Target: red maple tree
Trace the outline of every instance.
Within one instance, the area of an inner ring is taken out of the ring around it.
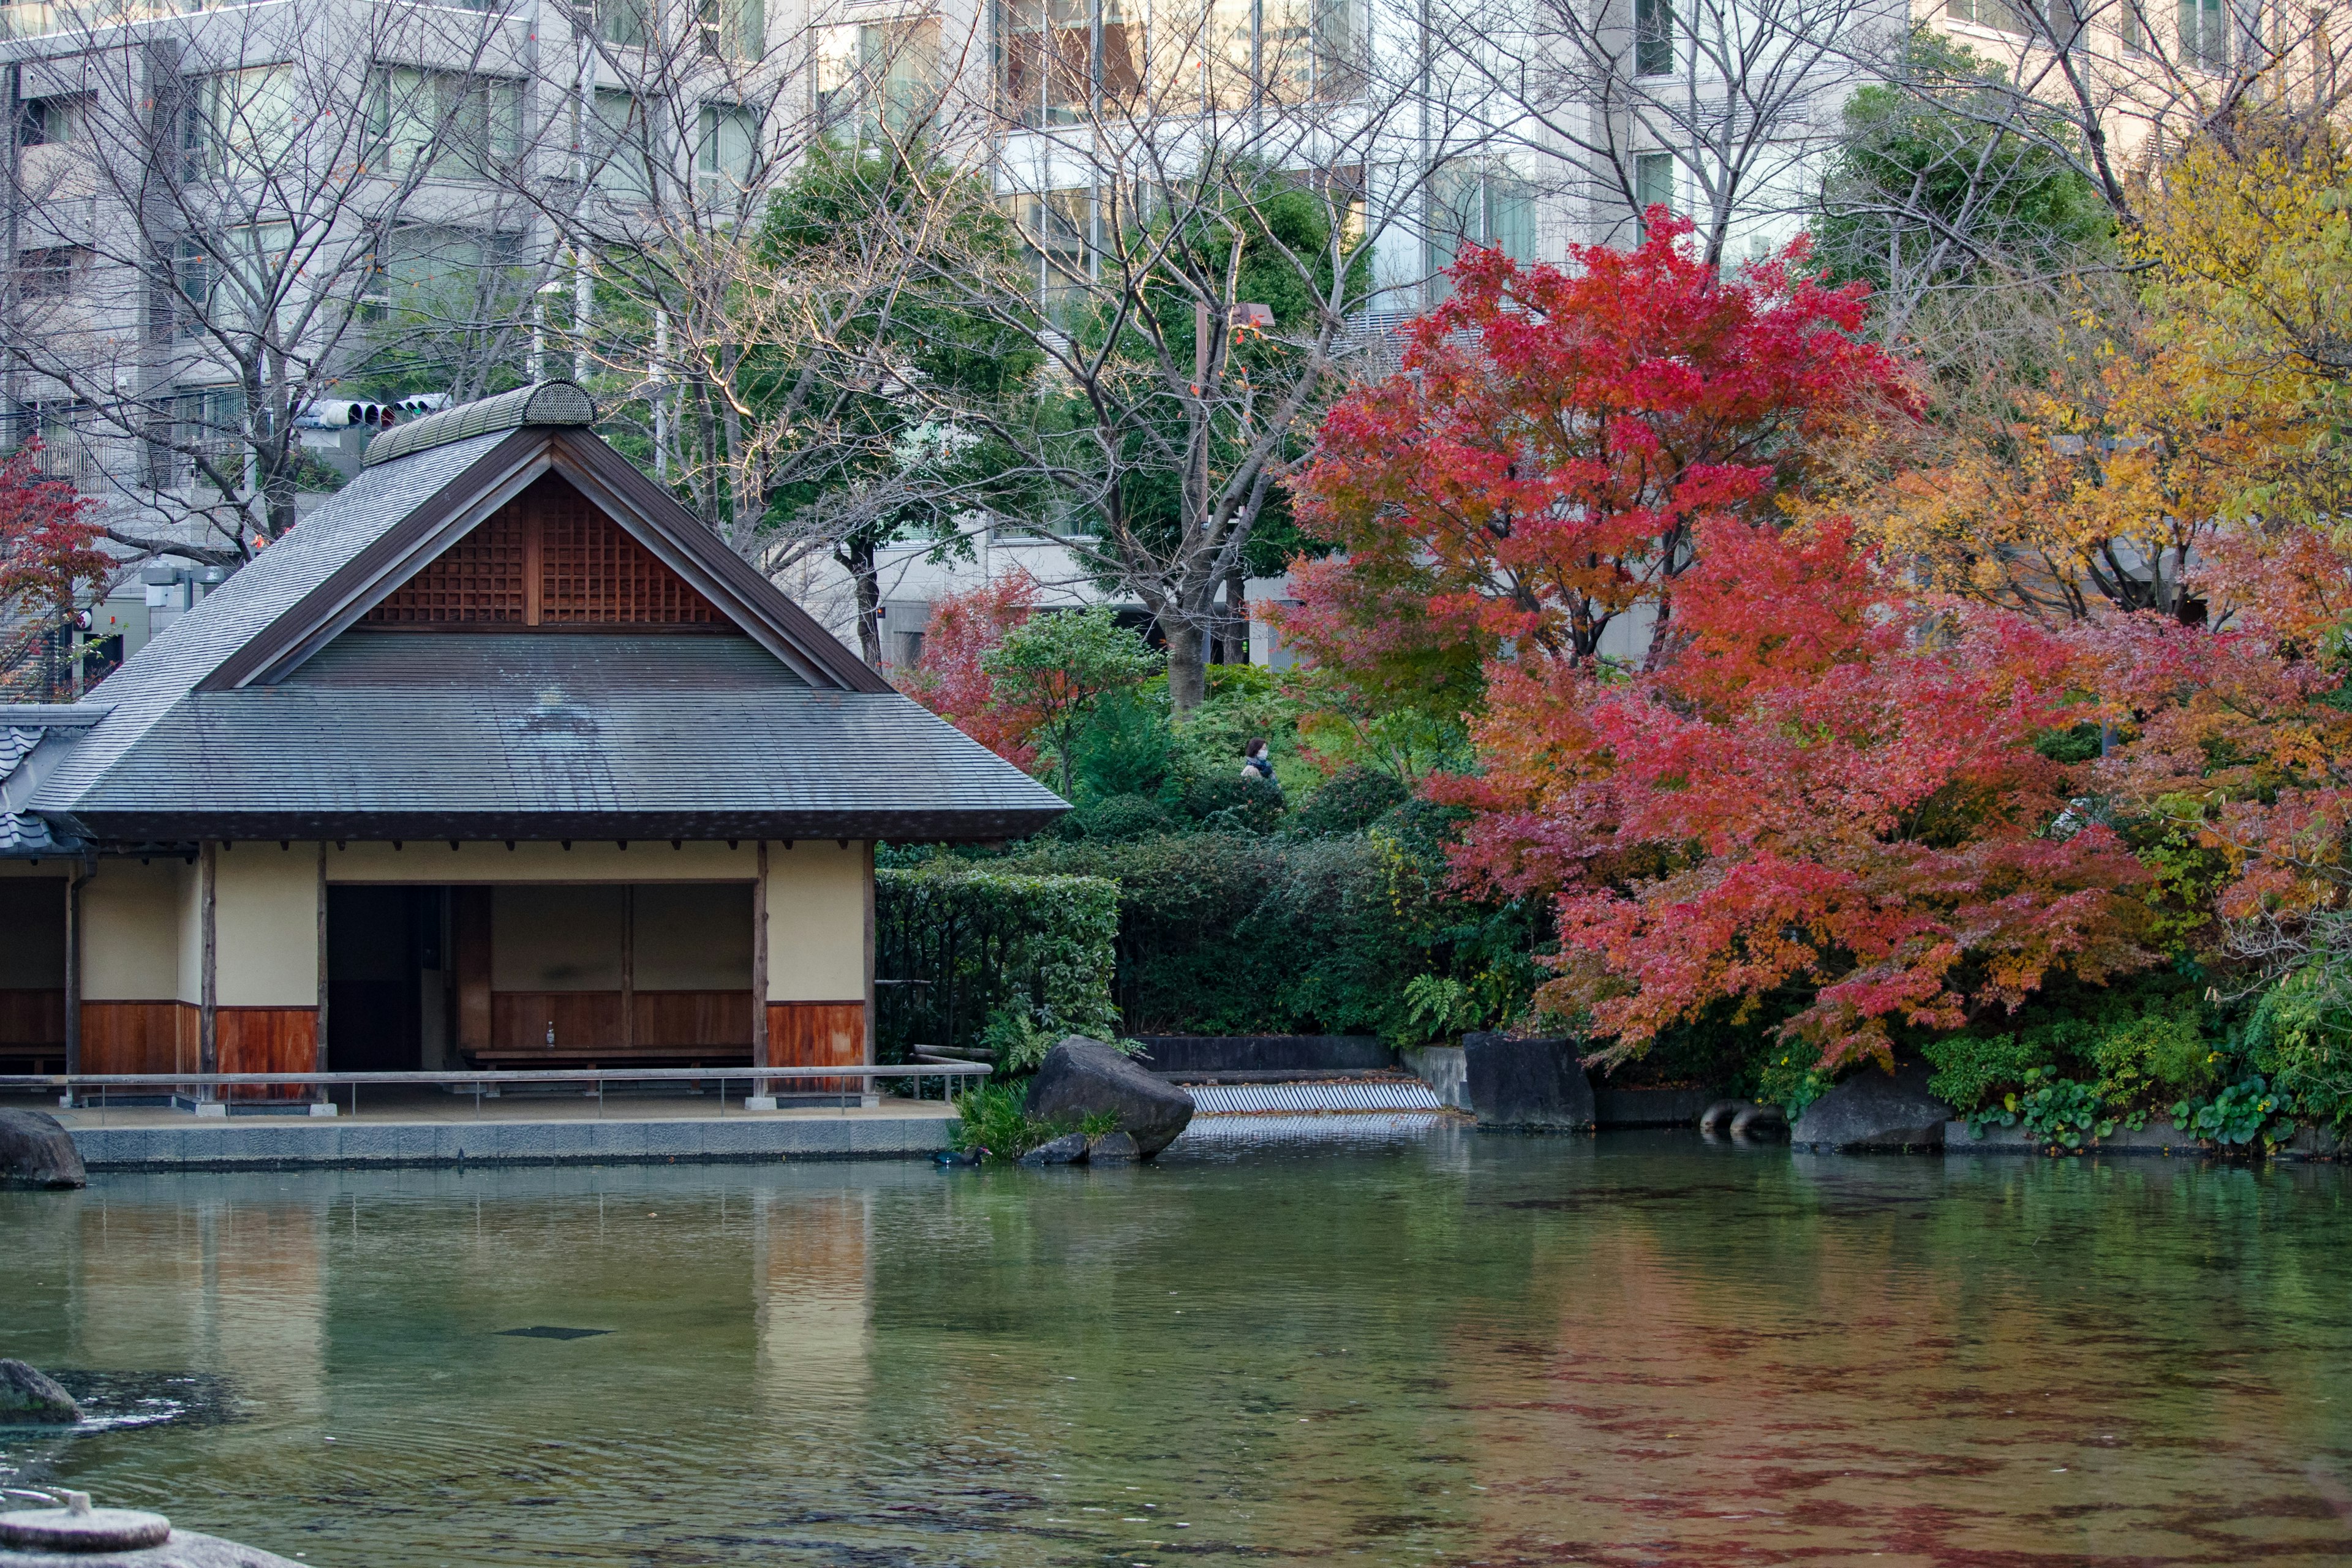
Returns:
[[[1862,286],[1826,289],[1807,270],[1805,243],[1724,277],[1691,246],[1692,224],[1654,208],[1645,242],[1633,252],[1575,246],[1568,268],[1519,267],[1496,251],[1474,250],[1453,270],[1453,297],[1410,326],[1402,372],[1345,397],[1326,418],[1315,458],[1296,486],[1300,523],[1345,553],[1293,567],[1297,606],[1281,614],[1285,637],[1367,690],[1421,704],[1475,703],[1479,667],[1507,644],[1573,664],[1593,659],[1612,625],[1631,615],[1666,627],[1674,618],[1674,581],[1691,565],[1696,526],[1707,516],[1769,517],[1813,477],[1823,444],[1854,422],[1913,415],[1916,398],[1894,361],[1853,334],[1864,312]]]
[[[1890,1057],[1902,1029],[1948,1030],[2024,998],[2062,971],[2094,983],[2147,963],[2144,868],[2109,827],[2069,820],[2086,770],[2045,757],[2035,741],[2079,720],[2075,649],[2030,620],[1978,609],[1907,601],[1837,521],[1793,531],[1719,517],[1698,524],[1696,562],[1678,585],[1678,636],[1669,654],[1619,679],[1557,661],[1496,661],[1486,711],[1474,726],[1484,772],[1435,784],[1438,796],[1475,810],[1457,866],[1472,880],[1554,898],[1563,955],[1544,1000],[1628,1053],[1720,1005],[1778,1019],[1784,1037],[1813,1047],[1824,1065]]]
[[[120,563],[100,546],[104,530],[93,518],[97,501],[78,493],[69,482],[42,477],[38,468],[39,441],[33,439],[0,461],[0,618],[17,623],[0,652],[0,668],[16,669],[50,640],[73,613],[79,586],[89,582],[103,586]],[[44,675],[42,695],[50,697],[58,674],[57,659],[50,658]]]
[[[1691,253],[1688,224],[1654,212],[1648,240],[1631,254],[1580,247],[1568,272],[1476,253],[1456,269],[1454,298],[1413,326],[1402,372],[1342,401],[1300,486],[1302,521],[1345,552],[1301,568],[1286,634],[1368,692],[1469,715],[1479,769],[1425,785],[1435,798],[1471,808],[1455,870],[1470,887],[1553,900],[1562,949],[1541,1000],[1625,1053],[1725,1005],[1810,1046],[1825,1066],[1891,1055],[1904,1029],[1946,1030],[2025,997],[2060,971],[2094,980],[2147,963],[2142,868],[2111,830],[2068,818],[2088,770],[2043,756],[2035,741],[2080,719],[2076,648],[2029,622],[1917,599],[1832,517],[1796,523],[1845,438],[1881,419],[1916,417],[1917,400],[1897,364],[1860,339],[1862,289],[1824,289],[1807,274],[1803,247],[1724,278]]]
[[[913,667],[900,672],[897,683],[902,691],[1024,772],[1034,764],[1037,751],[1031,739],[1044,719],[1039,710],[1000,696],[995,679],[982,667],[984,656],[1035,611],[1039,584],[1025,571],[1017,570],[965,593],[948,596],[934,604],[921,654]]]

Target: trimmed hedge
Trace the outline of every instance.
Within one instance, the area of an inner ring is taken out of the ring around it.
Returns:
[[[1119,889],[1107,879],[1079,875],[1044,875],[994,862],[974,863],[943,857],[914,868],[877,870],[877,1059],[903,1063],[916,1047],[1002,1048],[1008,1036],[1055,1038],[1072,1032],[1112,1039],[1120,1026],[1111,991],[1120,914]]]
[[[1426,938],[1400,910],[1379,845],[1365,836],[1300,840],[1229,833],[1150,836],[1124,842],[1034,840],[992,865],[1032,875],[1116,882],[1118,899],[1116,998],[1129,1034],[1388,1033],[1396,1026],[1402,986],[1432,963]]]

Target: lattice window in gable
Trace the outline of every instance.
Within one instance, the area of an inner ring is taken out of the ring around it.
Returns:
[[[525,624],[527,614],[528,524],[519,509],[510,504],[453,545],[367,614],[365,623],[373,625]]]

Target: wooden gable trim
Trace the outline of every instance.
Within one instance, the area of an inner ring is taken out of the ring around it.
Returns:
[[[352,624],[391,589],[408,580],[481,518],[512,498],[551,467],[543,434],[519,431],[493,447],[404,519],[359,552],[226,658],[194,688],[198,690],[226,690],[279,681]]]
[[[195,689],[224,690],[281,681],[488,515],[548,471],[560,472],[627,532],[795,673],[817,688],[885,693],[894,689],[747,563],[729,550],[695,518],[588,430],[544,427],[519,429],[327,577],[216,667]]]
[[[824,671],[823,678],[809,676],[814,685],[878,694],[893,693],[897,689],[740,556],[730,550],[683,506],[591,431],[566,429],[553,432],[553,468],[617,519],[659,559],[758,637],[751,622],[769,626]]]
[[[373,604],[358,624],[367,629],[409,633],[473,633],[525,629],[560,633],[683,633],[743,637],[737,621],[688,582],[566,476],[552,468]]]

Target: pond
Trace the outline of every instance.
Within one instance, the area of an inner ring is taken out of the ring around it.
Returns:
[[[1816,1157],[1701,1143],[1693,1133],[1514,1139],[1445,1128],[1349,1141],[1183,1142],[1153,1168],[959,1173],[898,1164],[100,1177],[82,1194],[0,1194],[0,1352],[67,1372],[100,1419],[70,1437],[0,1428],[0,1473],[78,1487],[328,1568],[478,1568],[482,1565],[1420,1563],[2311,1563],[2352,1562],[2352,1267],[2345,1171],[2148,1161]]]

